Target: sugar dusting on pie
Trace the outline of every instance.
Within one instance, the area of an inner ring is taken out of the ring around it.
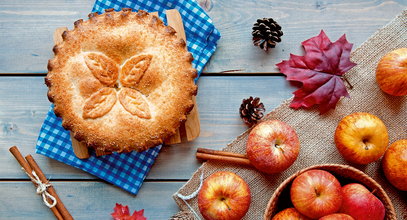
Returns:
[[[56,45],[53,50],[55,57],[48,62],[48,73],[45,81],[49,88],[48,97],[54,104],[54,111],[56,115],[62,118],[62,126],[73,133],[75,138],[91,147],[102,150],[125,152],[133,150],[141,151],[160,144],[167,138],[174,134],[182,121],[186,121],[186,116],[193,107],[192,97],[197,94],[197,86],[193,83],[197,73],[191,64],[193,59],[191,54],[187,52],[184,41],[177,38],[173,29],[164,25],[160,19],[143,11],[133,12],[129,8],[116,12],[108,9],[104,14],[91,13],[88,21],[76,20],[74,29],[63,33],[63,42]]]

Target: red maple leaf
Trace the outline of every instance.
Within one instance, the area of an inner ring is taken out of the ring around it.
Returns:
[[[114,208],[114,212],[110,214],[112,216],[114,220],[147,220],[147,218],[143,216],[144,212],[144,209],[138,211],[134,211],[133,215],[130,216],[130,214],[128,206],[123,206],[120,204],[116,203],[116,205]]]
[[[297,109],[301,107],[309,108],[314,105],[319,105],[320,114],[322,114],[335,107],[337,103],[342,96],[350,98],[343,80],[343,74],[356,65],[356,64],[350,61],[350,53],[353,45],[346,40],[345,34],[336,41],[332,43],[322,29],[319,35],[302,42],[305,52],[305,56],[299,56],[290,54],[290,59],[277,64],[277,66],[283,74],[287,76],[286,80],[295,81],[302,83],[302,87],[294,92],[294,98],[289,107]]]

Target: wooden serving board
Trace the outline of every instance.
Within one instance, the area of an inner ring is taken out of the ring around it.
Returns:
[[[187,117],[187,120],[180,126],[175,135],[166,140],[164,144],[168,145],[182,143],[186,142],[191,141],[198,137],[200,133],[200,123],[197,103],[196,102],[196,98],[194,95],[193,99],[194,107]],[[168,25],[172,27],[176,30],[178,38],[183,38],[186,42],[186,37],[182,20],[180,13],[175,8],[170,10],[166,10],[166,14]],[[72,146],[75,154],[78,158],[83,159],[89,158],[90,155],[87,147],[85,143],[80,142],[74,138],[71,133]],[[69,30],[65,27],[61,27],[56,29],[54,33],[54,43],[57,44],[62,42],[62,32]],[[96,156],[106,155],[112,153],[110,152],[100,151],[96,150]],[[158,12],[154,12],[150,13],[158,17]]]

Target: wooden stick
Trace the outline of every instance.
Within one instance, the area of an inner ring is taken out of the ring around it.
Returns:
[[[80,159],[86,159],[90,157],[90,155],[88,149],[88,148],[85,143],[81,142],[80,142],[73,137],[72,132],[70,132],[70,134],[72,145],[73,150],[77,158],[78,157]]]
[[[64,220],[73,220],[73,218],[70,214],[68,210],[66,208],[57,194],[53,186],[52,185],[48,187],[48,191],[51,195],[55,197],[57,201],[56,206],[59,211],[63,217]],[[45,183],[48,181],[46,177],[34,159],[31,155],[27,155],[25,158],[30,166],[35,171],[39,178],[40,178],[41,182]]]
[[[174,135],[169,138],[163,142],[168,145],[187,142],[187,141],[191,141],[195,139],[199,136],[200,132],[200,123],[198,107],[196,100],[196,96],[193,96],[193,100],[194,106],[190,113],[187,116],[187,120],[181,124],[175,135]],[[177,9],[166,10],[167,24],[176,30],[176,37],[183,39],[186,43],[186,36],[184,27],[181,15]]]
[[[30,177],[33,170],[28,163],[24,158],[21,153],[16,146],[14,146],[9,149],[9,150],[13,155],[21,166]],[[54,207],[50,208],[53,213],[58,220],[63,220],[63,217],[55,205]],[[36,187],[37,187],[36,183],[32,182]]]
[[[197,150],[196,157],[197,159],[210,160],[215,160],[220,161],[233,163],[241,165],[250,166],[252,166],[249,159],[246,156],[246,155],[229,152],[213,150],[212,149],[198,148]]]
[[[220,151],[211,149],[203,148],[199,148],[198,147],[197,152],[201,153],[210,154],[219,155],[235,157],[242,158],[246,158],[247,160],[247,156],[243,154],[233,153],[234,152]]]
[[[114,152],[109,151],[95,150],[95,154],[98,158],[100,156],[109,155],[113,153]]]

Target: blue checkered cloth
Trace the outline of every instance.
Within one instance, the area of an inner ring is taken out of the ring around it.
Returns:
[[[119,153],[97,157],[93,151],[89,159],[78,159],[73,153],[69,132],[64,129],[60,118],[56,117],[53,111],[53,106],[51,105],[40,131],[36,147],[36,152],[51,158],[81,169],[117,186],[133,194],[137,194],[145,178],[159,153],[161,145],[143,152]],[[131,8],[135,10],[145,10],[149,12],[158,11],[161,19],[166,23],[165,14],[165,10],[170,9],[177,9],[181,14],[184,24],[187,40],[187,47],[194,57],[193,65],[198,71],[199,76],[204,67],[216,49],[216,44],[220,37],[220,34],[213,24],[210,18],[198,4],[192,0],[158,0],[154,1],[148,0],[96,0],[93,10],[95,12],[103,13],[104,9],[111,8],[118,10],[122,8]]]

